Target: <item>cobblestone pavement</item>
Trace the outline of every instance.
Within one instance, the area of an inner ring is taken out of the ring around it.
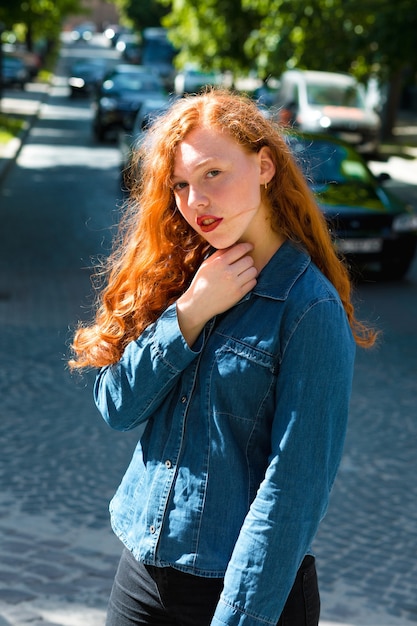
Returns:
[[[361,287],[360,297],[372,296],[373,309],[362,304],[362,308],[373,320],[377,309],[384,311],[377,323],[384,333],[383,341],[378,349],[370,352],[358,351],[348,433],[344,456],[332,496],[331,505],[317,537],[316,547],[321,565],[320,576],[326,615],[336,616],[348,624],[374,626],[417,623],[417,564],[415,559],[417,544],[417,485],[415,480],[417,428],[416,402],[417,392],[417,332],[415,326],[415,312],[417,308],[417,272],[415,267],[412,294],[408,301],[408,315],[402,316],[401,322],[396,321],[395,293],[392,297],[392,309],[388,310],[382,301],[386,297],[377,286]]]
[[[0,386],[1,402],[0,439],[3,447],[0,462],[0,626],[103,626],[107,600],[121,548],[109,527],[107,505],[129,460],[135,441],[135,434],[116,434],[106,427],[92,405],[90,374],[81,378],[70,376],[65,364],[68,351],[69,329],[76,321],[90,288],[89,275],[73,266],[49,269],[20,261],[19,232],[12,232],[7,250],[15,250],[16,259],[7,258],[0,248]],[[383,322],[391,328],[386,341],[377,352],[358,354],[350,426],[346,450],[329,511],[317,538],[323,611],[322,626],[409,626],[417,623],[417,565],[415,559],[417,542],[416,427],[417,336],[415,326],[417,267],[409,288],[409,318],[397,325],[395,311],[385,309]],[[360,291],[364,311],[372,316],[385,297],[381,287],[369,286]],[[1,220],[8,220],[7,196],[0,196]]]
[[[34,626],[98,626],[104,623],[105,608],[121,549],[109,526],[108,505],[132,452],[135,436],[118,436],[105,425],[92,403],[91,376],[71,376],[66,366],[71,330],[88,308],[91,289],[89,273],[74,262],[75,254],[70,257],[62,224],[66,224],[73,248],[86,244],[76,231],[77,207],[71,206],[71,199],[57,197],[57,216],[49,215],[42,208],[42,196],[60,174],[60,170],[42,171],[41,163],[49,159],[48,136],[55,136],[54,119],[60,107],[53,108],[54,100],[65,106],[65,100],[53,97],[59,89],[59,80],[50,97],[43,87],[33,85],[25,92],[8,93],[2,103],[3,111],[27,116],[30,127],[0,155],[0,221],[0,322],[2,331],[0,338],[0,439],[2,443],[0,468],[0,626],[17,626],[30,624]],[[75,149],[66,138],[55,154],[71,159]],[[61,193],[70,197],[74,177],[63,177]],[[25,184],[25,170],[30,192],[8,186]],[[115,166],[108,187],[111,191],[118,177]],[[93,205],[100,198],[93,188],[89,193]],[[58,216],[64,205],[66,211],[74,209],[74,215]],[[105,219],[100,214],[95,223],[102,229]],[[100,240],[101,234],[90,229],[90,236]],[[58,254],[51,250],[62,241],[63,245]],[[15,158],[20,171],[17,177],[13,164]],[[36,242],[31,250],[31,235]],[[22,198],[19,205],[13,197]],[[68,122],[68,138],[72,122]]]

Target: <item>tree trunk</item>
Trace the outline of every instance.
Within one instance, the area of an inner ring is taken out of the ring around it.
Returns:
[[[390,139],[393,135],[393,130],[396,120],[401,98],[401,92],[403,84],[403,68],[399,68],[395,73],[391,75],[388,87],[388,93],[382,116],[382,139]]]
[[[33,50],[33,32],[32,23],[28,21],[26,25],[26,35],[25,40],[26,46],[28,51],[32,52]]]

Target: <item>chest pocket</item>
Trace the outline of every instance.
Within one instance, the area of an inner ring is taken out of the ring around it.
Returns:
[[[230,420],[236,420],[249,426],[260,420],[272,418],[273,392],[278,372],[278,364],[274,356],[266,353],[246,344],[230,338],[224,344],[224,337],[222,345],[216,351],[211,371],[209,393],[211,409],[218,418],[224,417]]]

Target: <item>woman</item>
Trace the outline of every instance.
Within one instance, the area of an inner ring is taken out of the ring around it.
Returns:
[[[348,272],[335,253],[326,224],[278,129],[249,99],[216,90],[177,101],[151,128],[131,170],[141,174],[133,181],[130,212],[121,229],[121,236],[108,263],[107,283],[100,297],[95,323],[76,331],[72,368],[99,367],[94,392],[96,404],[109,426],[119,430],[138,428],[139,443],[110,508],[113,529],[125,545],[112,590],[107,619],[107,626],[139,624],[199,626],[318,625],[319,595],[311,544],[328,505],[329,495],[341,457],[347,421],[355,345],[372,346],[376,334],[356,320],[351,300]]]

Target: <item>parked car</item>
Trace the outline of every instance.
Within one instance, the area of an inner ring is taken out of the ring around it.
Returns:
[[[24,90],[26,84],[30,81],[30,75],[28,70],[23,61],[17,57],[9,56],[2,54],[2,67],[1,69],[2,73],[1,77],[3,87],[16,87]]]
[[[174,47],[168,38],[168,33],[165,28],[155,27],[143,28],[142,35],[142,55],[141,62],[142,64],[153,68],[155,72],[159,75],[166,89],[171,92],[174,88],[174,83],[176,71],[174,65],[174,61],[175,57],[178,52]]]
[[[128,130],[132,128],[135,116],[145,98],[166,95],[160,78],[149,69],[140,65],[121,64],[115,66],[104,78],[98,90],[93,105],[94,110],[93,125],[93,131],[97,140],[103,141],[110,132],[114,134],[121,129]]]
[[[26,67],[29,77],[31,80],[36,77],[42,65],[42,61],[41,57],[38,53],[28,50],[24,44],[14,43],[3,43],[2,48],[3,54],[8,57],[12,57],[20,59]]]
[[[280,84],[279,80],[271,76],[270,76],[260,85],[253,90],[252,95],[253,99],[257,102],[260,107],[265,109],[265,112],[272,107],[274,107],[276,102],[278,89]]]
[[[81,24],[80,24],[74,28],[71,32],[71,38],[74,42],[78,42],[82,41],[85,42],[89,42],[92,40],[93,36],[96,32],[96,25],[92,22],[86,22]]]
[[[207,86],[220,86],[222,82],[222,75],[218,72],[213,71],[209,72],[208,71],[204,72],[194,67],[186,67],[183,71],[176,74],[174,84],[176,94],[182,96],[185,94],[197,93]]]
[[[115,47],[118,37],[121,33],[121,26],[118,24],[110,24],[108,25],[107,25],[103,33],[104,35],[109,41],[112,47]]]
[[[124,34],[128,33],[132,33],[132,29],[127,27],[122,26],[118,24],[108,25],[104,32],[105,37],[110,41],[112,47],[115,48],[120,37]]]
[[[155,96],[157,97],[146,98],[143,102],[136,116],[131,130],[127,131],[121,131],[119,134],[119,145],[121,161],[120,165],[121,173],[122,183],[126,183],[124,175],[128,168],[132,157],[132,150],[140,145],[144,138],[147,130],[152,123],[156,120],[158,116],[165,112],[169,107],[173,100],[167,96]]]
[[[137,64],[141,63],[142,50],[141,43],[141,39],[139,35],[134,33],[122,33],[119,37],[115,46],[117,50],[121,53],[123,60],[129,63]]]
[[[404,277],[413,261],[417,244],[417,212],[384,187],[384,183],[389,177],[388,173],[374,176],[363,158],[349,143],[327,135],[296,133],[289,133],[287,137],[290,148],[306,177],[329,224],[330,229],[334,237],[337,250],[348,260],[354,273],[366,270],[376,270],[384,278],[396,280]]]
[[[107,69],[107,63],[104,59],[98,58],[89,59],[79,59],[72,65],[68,79],[68,85],[70,89],[70,97],[84,96],[88,96],[94,93],[102,81]]]
[[[290,70],[282,74],[275,104],[277,111],[278,120],[285,125],[293,126],[304,132],[324,132],[332,134],[351,143],[363,154],[375,154],[379,149],[381,121],[377,113],[367,105],[363,88],[352,76],[337,73],[301,70]]]

